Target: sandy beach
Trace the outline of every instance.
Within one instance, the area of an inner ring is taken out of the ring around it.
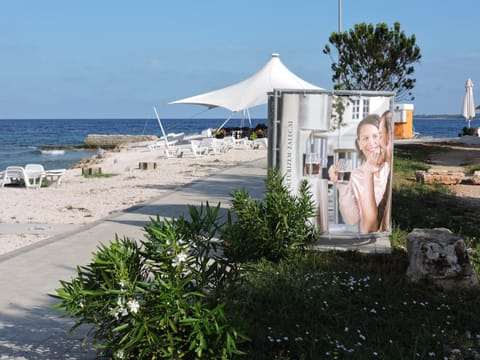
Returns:
[[[46,225],[74,224],[78,225],[87,224],[103,218],[115,212],[121,211],[159,196],[178,187],[239,163],[253,161],[267,156],[267,149],[234,148],[223,154],[197,157],[187,151],[181,158],[167,158],[161,149],[148,150],[149,143],[134,143],[117,150],[107,151],[96,159],[89,167],[101,168],[102,174],[113,174],[109,177],[83,177],[81,168],[68,169],[59,186],[55,184],[37,189],[27,189],[23,187],[8,187],[0,188],[0,195],[2,202],[0,209],[0,255],[49,237],[50,235],[43,231]],[[156,169],[142,170],[139,166],[140,162],[149,163],[156,163]],[[30,226],[12,226],[21,224]],[[18,228],[26,230],[8,230]]]

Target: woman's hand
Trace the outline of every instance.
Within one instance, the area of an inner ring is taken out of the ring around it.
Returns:
[[[379,146],[376,152],[369,154],[366,160],[366,162],[365,169],[370,173],[375,173],[379,171],[386,160],[387,153],[385,148],[382,147],[384,146]]]

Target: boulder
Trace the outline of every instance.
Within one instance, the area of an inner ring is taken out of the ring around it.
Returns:
[[[410,281],[419,283],[424,282],[430,283],[445,290],[468,290],[479,289],[479,284],[477,275],[473,267],[470,262],[465,242],[462,238],[452,233],[450,230],[442,228],[430,229],[421,229],[417,228],[407,235],[408,242],[407,247],[409,261],[409,265],[407,271],[407,276]]]
[[[453,185],[461,183],[465,178],[465,174],[462,172],[442,170],[436,170],[430,169],[426,171],[419,171],[421,170],[416,171],[416,180],[426,184],[430,184],[439,183],[447,185]]]

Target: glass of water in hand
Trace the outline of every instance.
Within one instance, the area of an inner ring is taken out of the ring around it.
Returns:
[[[351,169],[346,159],[342,158],[340,159],[339,159],[337,164],[338,174],[339,181],[348,181],[350,176],[350,173]]]

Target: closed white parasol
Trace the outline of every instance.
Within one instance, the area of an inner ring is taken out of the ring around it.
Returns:
[[[466,90],[463,105],[462,111],[462,115],[465,117],[468,122],[468,128],[470,128],[470,124],[471,120],[475,117],[475,108],[473,94],[473,83],[470,78],[468,78],[465,86]]]

